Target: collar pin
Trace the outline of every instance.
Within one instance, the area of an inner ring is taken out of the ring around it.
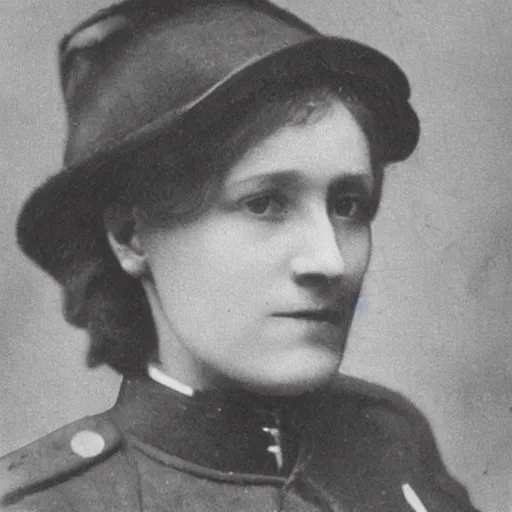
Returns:
[[[267,427],[263,427],[263,431],[271,436],[275,444],[270,445],[267,449],[268,452],[274,455],[278,469],[281,470],[284,464],[283,455],[281,445],[281,436],[280,429],[278,428]]]

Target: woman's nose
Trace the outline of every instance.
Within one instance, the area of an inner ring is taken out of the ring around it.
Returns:
[[[336,233],[329,219],[326,214],[327,219],[322,222],[316,222],[313,229],[304,229],[301,238],[300,246],[291,263],[293,274],[296,280],[303,282],[314,280],[322,280],[333,281],[339,278],[345,273],[346,267],[345,263]]]

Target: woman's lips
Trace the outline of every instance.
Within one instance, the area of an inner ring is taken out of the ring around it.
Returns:
[[[340,310],[327,308],[329,309],[303,310],[276,314],[272,316],[315,322],[322,323],[328,323],[338,327],[342,325],[344,316]]]

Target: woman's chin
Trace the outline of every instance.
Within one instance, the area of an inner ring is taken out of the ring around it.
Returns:
[[[290,358],[278,364],[274,363],[269,365],[263,370],[259,372],[255,372],[251,375],[245,375],[242,384],[247,390],[264,395],[281,396],[292,396],[311,392],[328,384],[337,375],[341,362],[341,355],[337,357],[331,353],[320,357],[318,355],[302,360],[295,358]]]

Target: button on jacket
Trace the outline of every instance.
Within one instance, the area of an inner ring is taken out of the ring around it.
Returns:
[[[451,512],[474,511],[463,488],[446,473],[427,423],[420,413],[402,397],[386,389],[354,378],[342,376],[328,389],[305,397],[291,399],[270,405],[248,394],[204,393],[188,397],[146,378],[124,381],[116,405],[105,413],[80,420],[4,457],[0,462],[0,490],[2,497],[1,511],[171,511],[182,512],[276,511],[411,512]]]

